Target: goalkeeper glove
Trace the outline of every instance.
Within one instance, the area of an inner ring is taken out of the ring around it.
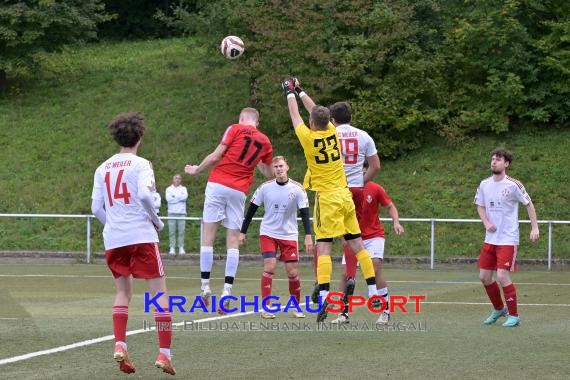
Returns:
[[[287,80],[282,81],[281,85],[284,92],[287,97],[290,94],[295,94],[295,86],[294,82],[290,79],[285,79]]]
[[[305,91],[300,87],[300,83],[297,77],[291,77],[288,79],[294,83],[294,89],[298,96],[299,95]]]

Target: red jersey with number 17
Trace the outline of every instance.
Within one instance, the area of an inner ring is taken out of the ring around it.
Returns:
[[[366,240],[379,237],[384,239],[384,229],[380,223],[379,218],[379,210],[378,205],[387,206],[391,203],[391,200],[382,186],[370,181],[365,186],[363,190],[363,197],[362,214],[359,223],[361,231],[361,236],[363,240]]]
[[[253,181],[253,173],[255,168],[260,161],[269,165],[272,163],[272,146],[269,138],[254,126],[248,125],[234,124],[227,128],[220,143],[227,146],[227,150],[224,153],[221,160],[214,168],[211,172],[208,181],[220,184],[242,192],[247,194]]]

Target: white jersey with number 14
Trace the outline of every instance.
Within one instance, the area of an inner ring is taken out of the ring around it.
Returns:
[[[375,143],[368,133],[360,129],[354,127],[348,124],[343,124],[336,127],[340,142],[343,159],[343,163],[349,187],[364,187],[363,172],[363,166],[366,158],[377,154]]]
[[[144,158],[128,153],[120,153],[112,156],[98,167],[95,173],[92,199],[99,201],[104,200],[106,216],[106,221],[103,232],[105,250],[136,244],[158,242],[158,234],[147,212],[138,198],[139,190],[145,187],[155,190],[155,178],[151,163]]]

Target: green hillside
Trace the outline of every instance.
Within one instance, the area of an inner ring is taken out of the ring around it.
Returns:
[[[216,47],[204,47],[191,39],[176,39],[142,42],[91,45],[44,57],[41,74],[27,80],[0,97],[0,213],[48,213],[89,214],[93,171],[98,165],[117,150],[105,127],[115,114],[127,111],[144,111],[148,130],[139,155],[153,161],[159,189],[163,193],[174,173],[181,172],[186,163],[196,163],[215,147],[226,127],[235,121],[241,108],[248,106],[249,74],[240,70],[240,61],[226,61],[216,51]],[[510,174],[524,182],[536,205],[539,219],[570,219],[568,180],[570,130],[551,130],[545,127],[540,130],[523,130],[501,135],[479,136],[452,147],[434,135],[426,147],[393,161],[385,161],[379,179],[405,217],[476,218],[472,201],[478,182],[488,174],[488,152],[498,144],[513,149],[516,159]],[[84,250],[84,222],[65,220],[49,221],[0,219],[0,250],[32,249],[55,250]],[[437,256],[476,257],[483,235],[481,225],[460,225],[437,226]],[[265,108],[261,105],[261,130],[273,129],[281,132],[268,134],[273,141],[275,153],[290,157],[291,177],[301,180],[306,166],[293,133],[283,133],[289,126],[267,126],[263,124]],[[427,255],[429,251],[429,224],[406,223],[407,236],[398,240],[389,235],[388,254]],[[206,175],[195,178],[183,177],[189,190],[189,216],[200,216]],[[553,233],[555,258],[570,257],[570,226],[556,226]],[[526,257],[545,257],[547,229],[543,226],[541,242],[528,244],[527,228],[522,228],[521,251]],[[198,225],[188,227],[187,246],[194,251],[198,246]],[[99,235],[101,228],[96,226],[93,243],[96,250],[103,250]],[[253,234],[245,250],[256,251]],[[163,247],[167,247],[166,235],[162,234]],[[526,211],[521,209],[521,218],[526,219]],[[283,99],[283,115],[288,112]],[[163,203],[162,215],[167,211]]]

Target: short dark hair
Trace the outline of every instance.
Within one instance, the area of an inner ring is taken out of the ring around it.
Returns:
[[[329,109],[323,106],[316,105],[311,112],[311,117],[314,123],[316,128],[322,130],[326,130],[329,122],[330,122],[330,113]]]
[[[337,102],[330,106],[331,118],[335,120],[335,122],[343,124],[350,123],[352,119],[352,112],[351,107],[348,103],[344,102]]]
[[[109,125],[108,127],[111,134],[114,139],[120,146],[129,148],[133,147],[137,144],[144,134],[145,129],[144,122],[144,117],[141,113],[133,112],[118,114]]]
[[[490,156],[491,158],[494,156],[498,157],[503,158],[505,162],[512,163],[512,162],[514,158],[513,154],[511,152],[504,148],[496,148],[491,152]]]

